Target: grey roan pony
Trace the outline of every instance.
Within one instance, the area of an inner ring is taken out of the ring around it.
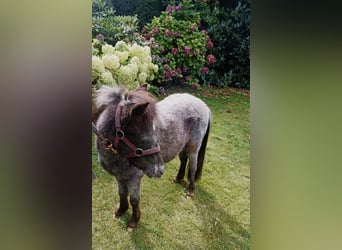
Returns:
[[[116,177],[118,184],[120,200],[120,204],[115,216],[122,216],[128,208],[128,194],[130,197],[130,201],[133,211],[128,227],[132,228],[136,227],[140,217],[139,201],[140,197],[140,182],[144,173],[150,177],[161,177],[164,170],[164,164],[179,156],[181,164],[177,175],[173,181],[180,182],[184,179],[186,166],[189,159],[189,166],[188,177],[189,181],[188,196],[193,196],[195,187],[194,183],[201,175],[210,125],[211,114],[209,109],[203,101],[189,94],[173,94],[158,103],[155,97],[147,91],[147,85],[143,85],[133,91],[126,93],[121,87],[103,87],[97,91],[97,95],[93,112],[93,121],[97,122],[93,127],[96,134],[96,145],[98,152],[99,161],[103,168]]]

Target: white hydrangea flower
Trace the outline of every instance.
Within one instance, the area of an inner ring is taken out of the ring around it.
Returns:
[[[135,43],[131,46],[131,47],[129,52],[131,57],[137,56],[138,57],[141,59],[143,59],[146,55],[144,50],[143,47],[139,46]]]
[[[138,80],[141,84],[146,83],[146,80],[148,76],[145,72],[141,72],[138,76]]]
[[[118,83],[123,84],[132,84],[136,80],[138,71],[138,66],[135,64],[127,64],[129,65],[122,66],[116,71],[115,76]]]
[[[155,73],[157,72],[159,68],[158,65],[151,63],[148,64],[149,69]]]
[[[112,54],[107,54],[102,57],[102,60],[105,67],[106,68],[111,70],[115,70],[119,68],[120,67],[120,63],[119,59],[116,55]]]
[[[104,83],[107,84],[115,84],[115,79],[113,77],[112,73],[108,71],[105,71],[107,72],[103,72],[101,75],[101,78]]]
[[[115,49],[112,45],[108,44],[106,44],[102,46],[102,50],[103,54],[114,54],[115,50]]]
[[[140,59],[136,56],[135,56],[130,59],[130,63],[134,63],[138,65],[142,63],[141,62]]]
[[[120,51],[115,51],[115,55],[119,58],[120,63],[123,63],[127,61],[129,56],[129,52],[127,51],[122,51],[124,52]]]
[[[114,48],[112,45],[108,44],[102,46],[102,55],[98,56],[93,56],[92,61],[92,81],[99,81],[106,84],[116,84],[114,83],[126,84],[131,89],[134,85],[138,86],[143,83],[154,80],[155,76],[154,73],[158,72],[158,65],[152,63],[151,51],[149,46],[140,46],[135,43],[131,45],[126,43],[123,41],[118,41]]]
[[[123,41],[118,41],[115,46],[115,49],[119,51],[129,51],[129,48],[127,44]]]
[[[105,68],[102,61],[100,57],[96,56],[92,56],[92,81],[96,80],[97,78],[101,76],[101,73],[105,71]]]
[[[142,63],[138,65],[139,68],[139,72],[144,72],[148,74],[149,72],[149,68],[147,63]]]
[[[151,51],[149,46],[144,46],[143,48],[144,50],[146,55],[151,55]]]

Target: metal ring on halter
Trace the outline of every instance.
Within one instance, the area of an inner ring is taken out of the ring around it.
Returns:
[[[118,130],[117,132],[116,130],[116,136],[121,139],[125,137],[125,135],[123,131],[122,130]]]
[[[143,155],[144,150],[140,148],[136,148],[134,152],[135,156],[140,157]]]

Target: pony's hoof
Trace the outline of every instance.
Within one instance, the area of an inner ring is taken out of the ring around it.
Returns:
[[[116,209],[115,216],[116,217],[120,217],[127,211],[125,210],[123,211],[119,209],[117,211]]]
[[[188,191],[187,194],[187,198],[192,198],[194,195],[194,191]]]
[[[134,221],[130,221],[128,225],[128,230],[131,231],[137,227],[138,223],[139,222]]]
[[[182,179],[178,179],[176,176],[173,180],[174,183],[182,183],[183,180]]]

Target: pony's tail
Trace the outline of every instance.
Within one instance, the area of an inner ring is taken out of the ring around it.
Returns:
[[[197,163],[197,167],[195,175],[195,181],[201,178],[203,166],[205,153],[206,152],[206,148],[209,135],[210,127],[210,117],[209,120],[206,133],[202,141],[202,143],[198,154]]]

